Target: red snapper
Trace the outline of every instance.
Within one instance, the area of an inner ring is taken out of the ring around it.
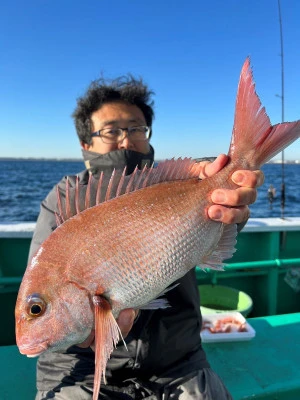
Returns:
[[[60,217],[65,221],[45,240],[27,268],[20,287],[15,311],[17,344],[21,353],[34,357],[45,351],[56,351],[84,341],[95,327],[95,379],[93,400],[97,399],[102,375],[104,376],[107,361],[120,336],[118,326],[115,320],[121,310],[126,308],[165,307],[164,300],[156,300],[167,287],[197,265],[212,268],[222,268],[223,261],[232,256],[236,240],[236,226],[214,222],[207,217],[206,210],[211,204],[210,195],[215,188],[236,188],[230,178],[234,171],[242,169],[256,170],[300,136],[300,121],[272,125],[255,91],[249,59],[243,64],[238,87],[234,124],[229,153],[229,162],[218,174],[204,180],[198,179],[200,169],[197,163],[189,159],[163,162],[156,168],[134,173],[129,177],[115,175],[111,180],[106,195],[106,201],[79,212],[80,195],[76,194],[75,206],[70,206],[72,192],[67,189],[65,210]],[[100,179],[96,198],[104,197],[99,192],[104,186]],[[78,213],[70,218],[75,208]]]

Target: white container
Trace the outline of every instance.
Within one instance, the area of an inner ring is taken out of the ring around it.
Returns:
[[[255,337],[256,332],[252,327],[246,320],[241,313],[237,312],[226,312],[220,313],[209,314],[203,315],[203,327],[201,331],[201,338],[203,343],[231,342],[240,341],[246,341],[250,340]],[[215,327],[216,323],[228,318],[231,318],[240,323],[245,324],[244,328],[245,330],[241,332],[237,331],[226,332],[216,333],[212,333],[209,328],[205,328],[205,325]]]

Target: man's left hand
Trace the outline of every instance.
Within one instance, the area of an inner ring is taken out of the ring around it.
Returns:
[[[118,324],[122,335],[123,340],[127,336],[131,329],[135,320],[137,317],[139,311],[134,309],[125,309],[120,312],[120,313],[116,321],[117,321]],[[91,347],[92,350],[95,351],[95,332],[93,329],[92,331],[87,339],[83,342],[77,345],[79,347],[84,348]]]
[[[264,175],[262,171],[239,170],[234,172],[231,178],[234,183],[239,186],[237,189],[215,189],[211,195],[211,199],[214,204],[208,208],[207,212],[209,217],[213,220],[229,224],[236,223],[242,223],[247,221],[250,214],[249,205],[255,202],[257,196],[257,192],[256,188],[262,185],[264,181]],[[203,169],[200,175],[201,180],[214,175],[225,166],[228,161],[228,156],[221,153],[214,162],[203,162]]]

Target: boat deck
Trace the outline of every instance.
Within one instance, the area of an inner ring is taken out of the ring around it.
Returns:
[[[207,343],[203,344],[209,361],[212,367],[220,376],[233,396],[234,400],[262,399],[267,400],[300,400],[300,344],[299,340],[300,334],[300,313],[281,315],[255,318],[251,318],[247,320],[256,332],[256,337],[246,342],[214,343]]]
[[[291,314],[254,318],[249,318],[248,321],[256,331],[256,336],[249,341],[243,342],[217,343],[205,343],[204,347],[212,367],[219,375],[225,383],[235,400],[263,399],[268,400],[300,400],[300,371],[299,367],[300,357],[300,313]],[[22,382],[22,400],[32,400],[35,395],[35,373],[36,359],[30,358],[20,355],[16,346],[0,346],[1,371],[0,390],[0,400],[20,400],[20,382]]]

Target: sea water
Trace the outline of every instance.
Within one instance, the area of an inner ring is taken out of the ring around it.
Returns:
[[[40,207],[40,202],[44,199],[55,184],[65,175],[74,175],[83,170],[84,166],[82,161],[38,160],[19,160],[0,160],[0,223],[21,222],[35,222],[39,213]],[[284,217],[300,216],[300,164],[284,164],[282,169],[282,164],[266,164],[263,168],[265,176],[265,182],[258,190],[258,197],[256,202],[250,206],[251,213],[251,217],[259,218],[270,217],[281,217],[283,212]],[[268,195],[268,189],[272,184],[275,189],[276,193],[272,203],[270,203]],[[283,181],[285,185],[285,195],[284,208],[282,208],[281,189]]]

